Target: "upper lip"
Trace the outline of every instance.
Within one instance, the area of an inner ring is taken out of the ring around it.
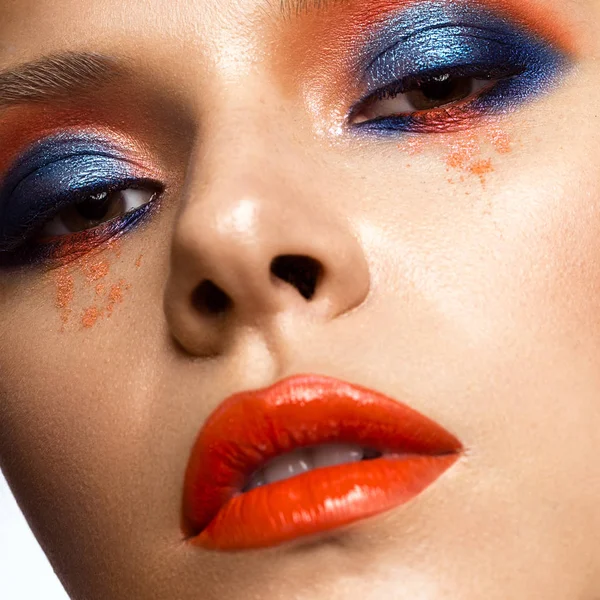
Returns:
[[[300,447],[339,442],[359,444],[385,453],[434,456],[458,453],[462,448],[460,441],[439,425],[406,405],[364,387],[317,375],[299,375],[281,381],[267,388],[239,393],[227,398],[209,417],[196,439],[186,471],[183,503],[184,529],[190,538],[202,532],[230,499],[239,494],[252,474],[272,458]]]

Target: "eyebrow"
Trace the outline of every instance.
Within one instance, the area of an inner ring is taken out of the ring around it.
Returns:
[[[16,104],[42,102],[52,99],[63,98],[95,89],[106,83],[124,70],[115,59],[94,53],[68,53],[60,55],[45,57],[35,61],[22,64],[0,73],[0,108]]]

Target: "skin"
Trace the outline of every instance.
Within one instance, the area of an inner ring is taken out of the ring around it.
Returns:
[[[600,1],[539,2],[555,12],[579,44],[574,67],[545,94],[475,132],[427,137],[415,146],[395,140],[360,140],[334,133],[328,118],[307,106],[271,49],[285,51],[276,32],[284,29],[276,8],[265,12],[256,0],[153,0],[149,11],[147,0],[15,0],[0,7],[0,67],[6,68],[49,54],[78,50],[106,53],[133,64],[133,71],[92,98],[127,124],[168,186],[160,210],[148,225],[123,236],[118,247],[105,247],[59,268],[0,273],[0,465],[40,543],[71,597],[78,600],[172,599],[320,599],[593,600],[600,596],[600,468],[594,457],[600,440],[600,130],[596,125],[600,107]],[[301,372],[322,373],[368,386],[405,402],[455,433],[466,447],[465,456],[433,486],[408,505],[323,537],[262,551],[228,554],[207,551],[185,544],[180,527],[181,488],[190,448],[202,423],[226,396]],[[311,256],[325,268],[313,302],[306,301],[295,288],[269,275],[270,260],[284,253]],[[190,303],[191,292],[205,278],[217,282],[235,305],[226,319],[216,319]],[[96,302],[96,284],[122,287],[113,312],[85,327],[81,315]],[[448,154],[471,138],[477,141],[475,160],[492,161],[484,173],[448,165]],[[73,277],[74,292],[66,325],[56,301],[58,273]],[[111,269],[100,282],[86,275],[86,261],[106,261]],[[511,143],[501,152],[488,142],[498,128]]]

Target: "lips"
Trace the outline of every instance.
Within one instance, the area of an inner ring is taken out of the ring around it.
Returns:
[[[185,474],[183,505],[184,530],[190,543],[207,549],[240,550],[270,547],[302,537],[329,531],[386,511],[408,502],[437,480],[459,457],[462,446],[458,439],[439,425],[407,406],[372,390],[323,376],[303,375],[283,380],[268,388],[238,393],[225,400],[209,417],[196,439]]]

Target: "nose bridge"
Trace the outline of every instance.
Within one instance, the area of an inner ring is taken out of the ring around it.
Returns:
[[[300,139],[293,140],[287,131],[290,127],[283,110],[271,108],[260,104],[260,100],[250,98],[243,101],[236,98],[223,103],[214,114],[218,116],[204,127],[202,138],[198,143],[195,155],[190,167],[189,179],[201,184],[213,186],[226,183],[235,184],[231,179],[233,174],[239,179],[245,179],[247,183],[271,187],[291,183],[292,177],[300,175],[313,160]]]
[[[335,199],[318,183],[324,179],[303,148],[287,140],[279,130],[257,118],[246,122],[236,136],[232,127],[235,119],[223,123],[220,130],[207,133],[198,148],[189,169],[187,188],[173,234],[171,272],[165,295],[165,312],[174,336],[193,354],[211,354],[221,351],[235,333],[245,327],[271,327],[277,315],[286,312],[296,315],[297,327],[306,319],[332,319],[363,302],[369,288],[368,268],[361,247],[344,217],[333,210]]]
[[[220,52],[218,61],[205,72],[208,82],[196,91],[202,99],[199,115],[201,123],[201,135],[198,141],[196,157],[191,166],[194,171],[200,171],[200,178],[206,181],[214,182],[222,172],[249,173],[257,172],[262,175],[266,166],[277,164],[278,169],[271,169],[270,175],[282,175],[286,172],[291,173],[295,158],[301,156],[304,163],[311,160],[302,132],[303,127],[297,127],[302,118],[294,101],[290,99],[274,81],[272,71],[267,61],[250,61],[238,55],[232,63],[228,52]]]

